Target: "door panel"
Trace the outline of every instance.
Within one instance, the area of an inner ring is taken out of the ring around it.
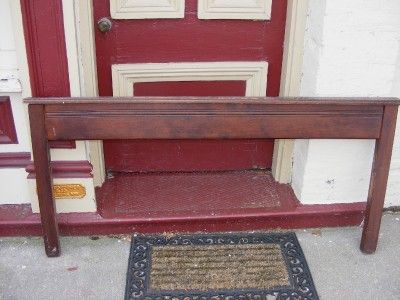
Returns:
[[[112,20],[113,24],[112,29],[105,34],[96,29],[96,42],[98,77],[100,95],[112,96],[111,64],[124,63],[149,63],[172,62],[229,61],[267,61],[269,65],[267,96],[278,96],[279,92],[286,13],[286,0],[273,0],[270,21],[234,20],[199,20],[197,16],[197,0],[185,0],[186,10],[185,19],[157,20]],[[110,17],[109,1],[105,0],[93,1],[95,22],[105,16]]]
[[[111,31],[104,33],[96,30],[96,44],[99,90],[101,96],[113,96],[113,86],[111,73],[112,65],[147,63],[212,62],[261,62],[268,63],[268,75],[265,94],[269,96],[278,96],[282,58],[286,11],[286,0],[272,0],[271,20],[200,20],[197,13],[197,0],[186,0],[184,19],[149,19],[143,20],[113,19]],[[245,169],[255,167],[270,168],[272,159],[273,141],[269,140],[257,141],[237,141],[104,141],[104,149],[107,169],[115,171],[163,171],[221,169]],[[212,79],[202,78],[200,82],[196,79],[187,81],[174,81],[159,79],[154,82],[148,82],[144,79],[131,85],[135,95],[164,96],[170,95],[185,96],[220,96],[245,95],[244,81],[233,78],[225,79]],[[110,2],[106,0],[95,0],[94,5],[94,21],[110,16]]]
[[[185,82],[182,81],[178,82],[138,82],[134,84],[134,96],[186,96],[190,95],[203,96],[241,96],[245,95],[246,85],[244,81],[187,81]]]
[[[254,169],[270,167],[272,163],[272,157],[270,154],[273,150],[273,143],[269,140],[205,140],[201,141],[197,140],[150,140],[146,141],[128,140],[123,142],[110,140],[105,143],[104,149],[108,170],[116,170],[122,172],[144,172],[167,171],[191,171],[195,170],[204,171],[211,170],[215,171],[222,170],[237,170]]]

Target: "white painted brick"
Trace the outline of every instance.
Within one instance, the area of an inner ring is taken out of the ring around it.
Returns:
[[[311,0],[306,34],[301,95],[306,96],[395,96],[400,97],[400,0]],[[368,181],[372,159],[373,143],[369,141],[343,140],[330,141],[324,140],[302,140],[295,143],[292,185],[297,195],[304,204],[353,202],[366,200]],[[400,205],[400,125],[398,123],[386,201],[386,206]]]
[[[17,55],[15,43],[13,23],[11,17],[12,15],[10,3],[17,0],[0,0],[0,18],[1,22],[0,31],[0,96],[9,96],[11,101],[13,116],[15,122],[18,139],[18,144],[4,144],[0,145],[0,153],[9,152],[31,152],[31,146],[29,128],[29,119],[27,114],[26,107],[22,100],[21,85],[19,79],[19,71],[17,61]],[[0,196],[0,204],[8,204],[29,203],[33,197],[26,178],[27,174],[23,168],[19,169],[0,169],[0,190],[2,193]],[[51,149],[52,160],[88,160],[85,141],[77,141],[75,149],[68,150],[60,149]],[[90,205],[82,204],[78,211],[86,210],[93,211],[93,200],[87,201]],[[80,202],[74,202],[75,204],[71,206],[59,204],[62,211],[69,211],[67,208],[64,210],[64,206],[74,209]],[[93,183],[91,178],[86,185],[88,189],[93,189]]]
[[[17,55],[15,47],[15,43],[13,30],[11,18],[11,12],[10,5],[9,1],[0,1],[0,18],[1,22],[0,31],[0,92],[21,92],[21,86],[18,80],[19,76],[18,72]]]
[[[8,1],[1,0],[0,3],[0,18],[1,22],[0,31],[0,70],[8,70],[17,69],[17,64],[15,44],[12,24],[11,17],[11,11],[10,6]]]
[[[0,51],[5,50],[15,50],[15,45],[12,27],[11,11],[10,6],[8,1],[2,1],[4,0],[0,1],[0,21],[1,19],[0,34],[1,38],[0,39]]]
[[[0,204],[15,204],[30,203],[31,196],[28,183],[26,178],[27,174],[24,168],[18,169],[0,169],[0,192]]]

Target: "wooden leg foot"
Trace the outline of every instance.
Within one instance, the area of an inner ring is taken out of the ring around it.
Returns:
[[[44,236],[45,251],[47,256],[50,257],[59,257],[61,253],[61,251],[60,244],[58,239],[52,241],[45,237]]]
[[[388,178],[396,124],[397,112],[397,107],[393,106],[385,106],[384,111],[380,138],[376,140],[375,151],[372,168],[370,184],[367,205],[365,215],[364,225],[360,247],[361,251],[368,254],[372,254],[376,251],[379,235],[381,221],[384,204]]]
[[[374,254],[376,250],[377,246],[375,243],[375,245],[366,243],[363,243],[363,240],[360,245],[360,250],[365,254]]]
[[[60,248],[58,247],[49,248],[45,247],[46,255],[49,257],[59,257],[61,253]]]

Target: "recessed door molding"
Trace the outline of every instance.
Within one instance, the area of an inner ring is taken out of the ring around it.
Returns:
[[[110,7],[111,17],[114,19],[154,19],[177,18],[184,18],[185,0],[110,0]]]
[[[188,63],[155,63],[133,64],[116,64],[112,66],[113,97],[134,96],[134,84],[137,82],[152,82],[175,81],[214,81],[241,80],[246,82],[246,96],[266,96],[268,63],[266,62],[192,62]]]
[[[240,19],[263,20],[269,20],[271,17],[271,12],[272,0],[198,0],[198,19]]]

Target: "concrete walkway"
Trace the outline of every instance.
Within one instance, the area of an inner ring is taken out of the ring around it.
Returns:
[[[44,254],[41,238],[0,238],[0,299],[107,299],[123,299],[126,272],[130,241],[127,236],[93,238],[87,237],[62,237],[62,257],[49,259]],[[379,248],[375,255],[364,255],[358,249],[362,228],[345,228],[297,231],[299,239],[304,251],[321,299],[400,299],[400,214],[386,214],[383,219]]]

